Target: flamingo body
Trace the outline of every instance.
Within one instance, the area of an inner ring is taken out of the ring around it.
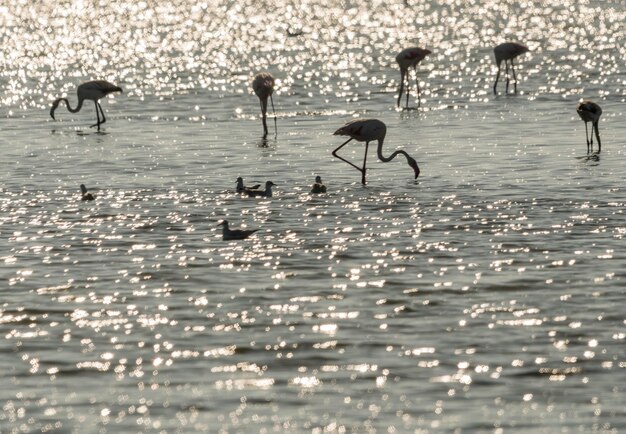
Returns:
[[[275,126],[276,131],[276,116],[272,96],[274,89],[275,79],[269,72],[261,72],[255,76],[252,83],[252,87],[254,92],[260,100],[261,109],[264,132],[264,136],[267,136],[268,130],[266,121],[267,115],[267,105],[268,99],[270,100],[274,114]]]
[[[85,100],[89,100],[94,102],[96,109],[97,119],[97,123],[91,126],[92,127],[97,126],[100,130],[100,125],[106,122],[105,116],[101,106],[99,100],[109,94],[115,92],[123,92],[122,88],[104,80],[96,80],[83,83],[77,87],[77,91],[78,103],[75,109],[71,107],[67,98],[57,98],[53,103],[50,112],[50,116],[55,119],[54,113],[61,102],[65,102],[67,108],[72,114],[80,111]],[[102,120],[100,119],[100,115],[102,115]]]
[[[388,157],[383,156],[382,149],[386,133],[386,126],[382,121],[375,119],[359,119],[347,122],[344,126],[335,131],[334,135],[338,135],[349,136],[350,138],[332,152],[333,156],[340,159],[360,171],[362,175],[361,183],[366,185],[366,164],[368,147],[370,141],[378,141],[377,152],[378,158],[383,162],[390,162],[399,154],[404,155],[409,165],[414,170],[415,180],[419,175],[420,171],[416,161],[403,150],[397,150]],[[337,154],[339,150],[352,140],[357,140],[366,144],[363,165],[364,166],[360,167]]]
[[[233,240],[241,240],[245,239],[249,237],[259,229],[249,230],[242,230],[238,229],[232,230],[229,227],[228,220],[224,220],[217,225],[222,226],[223,230],[222,237],[224,241]]]
[[[506,93],[508,93],[509,83],[509,63],[510,63],[514,81],[514,91],[517,92],[516,84],[517,84],[513,60],[520,55],[529,51],[528,47],[519,43],[511,42],[507,42],[498,45],[493,49],[498,70],[495,82],[493,88],[495,94],[497,94],[497,84],[500,76],[502,60],[505,62],[506,76]]]
[[[399,108],[401,99],[403,92],[404,83],[406,78],[407,83],[406,104],[406,108],[408,108],[408,103],[410,88],[409,81],[410,83],[409,73],[409,69],[412,68],[416,71],[416,81],[418,97],[418,107],[420,102],[420,93],[419,80],[417,76],[417,64],[423,60],[427,55],[432,54],[430,50],[417,47],[412,47],[403,50],[396,56],[396,60],[400,68],[401,76],[401,80],[397,105]]]
[[[589,153],[593,151],[593,138],[594,130],[598,143],[598,153],[601,153],[601,143],[598,128],[599,120],[602,114],[602,108],[597,104],[588,100],[582,100],[577,107],[577,112],[580,117],[585,123],[587,147],[587,152]],[[587,123],[592,122],[592,130],[590,135],[588,132]]]

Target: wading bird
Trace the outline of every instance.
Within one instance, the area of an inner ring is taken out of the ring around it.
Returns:
[[[223,227],[223,241],[234,240],[242,240],[247,238],[257,231],[259,229],[249,230],[231,230],[227,220],[224,220],[217,225]]]
[[[90,126],[92,127],[97,126],[100,130],[100,125],[106,122],[105,116],[101,106],[98,100],[113,92],[123,92],[121,88],[105,80],[86,81],[77,87],[78,106],[74,109],[71,107],[67,98],[58,98],[53,103],[50,112],[51,117],[55,120],[54,113],[61,101],[65,102],[67,108],[72,114],[80,111],[85,100],[90,100],[95,103],[97,118],[97,123]],[[100,113],[102,116],[102,121],[100,118]]]
[[[585,124],[587,147],[587,152],[588,154],[593,151],[593,137],[594,129],[598,144],[598,153],[601,153],[601,143],[598,128],[599,120],[602,114],[602,108],[597,104],[588,100],[583,100],[578,104],[577,109],[578,114]],[[592,130],[590,135],[588,132],[587,123],[592,122]]]
[[[85,185],[81,183],[80,188],[82,196],[81,199],[83,201],[91,201],[95,200],[95,196],[90,193],[88,193],[88,191]]]
[[[277,185],[271,181],[267,181],[265,185],[265,190],[250,190],[246,191],[249,197],[272,197],[272,186],[273,186]]]
[[[501,64],[504,59],[506,70],[505,69],[506,79],[506,93],[508,93],[510,79],[509,78],[509,64],[510,62],[514,83],[514,92],[517,93],[517,88],[516,86],[517,82],[513,60],[518,56],[529,51],[528,47],[518,43],[511,42],[507,42],[499,45],[494,48],[495,58],[498,70],[495,82],[493,88],[494,94],[498,94],[496,89],[501,70]]]
[[[313,194],[317,194],[324,193],[328,192],[326,187],[322,182],[321,176],[316,176],[315,181],[315,182],[312,187],[311,192]]]
[[[384,162],[388,162],[394,159],[397,155],[401,154],[405,156],[409,165],[414,171],[415,179],[419,176],[420,171],[416,161],[403,150],[397,150],[388,157],[385,157],[382,153],[383,144],[386,133],[386,126],[382,121],[375,119],[358,119],[346,123],[345,125],[334,132],[334,135],[340,135],[349,136],[350,138],[332,152],[332,155],[342,160],[361,172],[362,176],[361,184],[366,184],[366,163],[369,141],[378,140],[377,154],[379,159]],[[365,151],[364,155],[363,166],[359,167],[351,162],[338,155],[337,152],[353,139],[358,141],[365,142]]]
[[[398,99],[397,102],[397,107],[399,107],[403,92],[405,77],[407,82],[406,101],[406,108],[408,108],[409,95],[410,91],[410,77],[409,68],[413,68],[415,71],[417,88],[418,102],[418,108],[420,104],[421,95],[419,83],[419,79],[417,75],[417,64],[428,55],[431,54],[431,50],[415,47],[402,50],[396,57],[396,60],[400,68],[401,76],[401,80]]]
[[[275,80],[271,74],[266,72],[261,72],[254,77],[252,84],[253,89],[260,101],[262,115],[262,119],[264,131],[264,136],[267,136],[268,130],[266,121],[267,113],[267,106],[268,98],[270,99],[274,115],[275,127],[275,131],[277,131],[277,123],[272,96],[274,89]]]
[[[245,186],[243,182],[243,178],[242,177],[238,177],[236,181],[237,182],[236,189],[237,193],[245,193],[249,191],[258,189],[260,186],[260,184],[258,184],[248,187]]]

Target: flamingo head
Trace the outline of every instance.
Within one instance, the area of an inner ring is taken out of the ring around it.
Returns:
[[[54,101],[50,110],[50,115],[55,121],[54,113],[55,111],[58,107],[63,98],[59,98]]]
[[[409,165],[414,171],[415,175],[415,179],[417,179],[420,173],[420,170],[416,161],[416,160],[411,157],[407,157],[407,161]]]

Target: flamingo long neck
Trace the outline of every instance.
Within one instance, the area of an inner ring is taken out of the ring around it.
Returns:
[[[384,137],[378,140],[377,154],[379,159],[384,162],[389,162],[393,160],[396,156],[400,154],[404,155],[408,162],[410,157],[409,156],[406,152],[402,150],[398,150],[392,153],[389,157],[385,157],[382,153],[382,148],[384,140]]]
[[[61,101],[65,102],[67,108],[71,113],[75,113],[80,111],[82,107],[84,99],[83,101],[82,97],[81,99],[78,99],[78,103],[76,108],[73,109],[70,105],[69,100],[66,98],[61,98],[60,97],[59,102]]]

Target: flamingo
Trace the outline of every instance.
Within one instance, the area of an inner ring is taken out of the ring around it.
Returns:
[[[497,64],[498,70],[495,82],[493,88],[494,94],[498,94],[496,89],[501,70],[501,63],[504,59],[506,70],[506,93],[508,93],[509,83],[509,63],[510,63],[514,81],[514,90],[517,94],[517,86],[516,88],[517,81],[513,61],[516,57],[529,51],[528,47],[518,43],[511,42],[507,42],[499,45],[494,48],[495,59]]]
[[[85,185],[81,183],[80,188],[82,196],[81,199],[83,201],[91,201],[95,200],[95,196],[90,193],[88,193],[88,191]]]
[[[262,115],[262,119],[264,131],[264,136],[267,136],[268,130],[266,122],[267,112],[267,100],[270,99],[274,114],[275,126],[275,132],[277,128],[276,123],[276,115],[273,102],[272,95],[273,94],[275,81],[273,76],[269,73],[265,72],[260,72],[254,78],[252,84],[253,89],[260,101]]]
[[[238,177],[236,181],[237,182],[236,191],[238,193],[245,193],[251,190],[255,190],[259,188],[261,184],[257,184],[250,187],[246,187],[243,182],[243,178],[242,177]]]
[[[54,113],[61,101],[64,101],[68,109],[72,114],[80,111],[85,100],[90,100],[95,103],[97,118],[97,123],[90,126],[92,127],[97,126],[100,130],[100,125],[106,122],[105,116],[101,106],[98,100],[113,92],[124,92],[121,88],[105,80],[96,80],[83,83],[77,87],[78,104],[75,109],[71,108],[67,98],[57,98],[53,103],[50,112],[51,117],[55,120]],[[102,121],[100,118],[100,112],[102,115]]]
[[[382,153],[382,148],[386,132],[386,126],[382,121],[375,119],[359,119],[348,122],[334,133],[334,135],[340,135],[349,136],[350,138],[332,152],[332,155],[344,161],[361,172],[362,176],[361,184],[366,185],[366,161],[369,142],[374,140],[378,140],[377,154],[379,159],[384,162],[388,162],[394,159],[397,155],[401,154],[405,156],[409,165],[414,171],[415,179],[419,176],[420,170],[415,159],[411,158],[404,150],[397,150],[388,157],[385,157]],[[363,164],[362,168],[343,158],[336,153],[353,139],[358,141],[365,142],[365,151]]]
[[[602,114],[602,108],[597,104],[588,100],[582,100],[577,106],[577,112],[580,117],[585,123],[587,146],[587,153],[589,154],[593,149],[593,137],[594,129],[598,144],[598,155],[601,151],[601,143],[598,128],[599,120]],[[587,122],[592,122],[592,130],[591,134],[588,134]]]
[[[312,187],[311,192],[313,194],[317,194],[324,193],[328,192],[326,187],[322,182],[321,176],[316,176],[315,181],[315,182]]]
[[[265,185],[265,190],[250,190],[246,191],[249,197],[272,197],[272,186],[273,186],[277,185],[271,181],[267,181]]]
[[[227,220],[224,220],[217,225],[223,227],[223,232],[222,237],[224,241],[233,240],[242,240],[247,238],[257,231],[259,229],[249,230],[231,230]]]
[[[427,55],[431,54],[431,50],[414,47],[402,50],[396,57],[396,60],[399,65],[401,74],[401,81],[397,105],[399,108],[403,90],[405,78],[406,77],[407,84],[406,103],[406,108],[408,108],[408,104],[410,87],[409,67],[415,69],[418,99],[418,108],[420,104],[420,92],[419,79],[417,76],[417,64],[424,59]]]

